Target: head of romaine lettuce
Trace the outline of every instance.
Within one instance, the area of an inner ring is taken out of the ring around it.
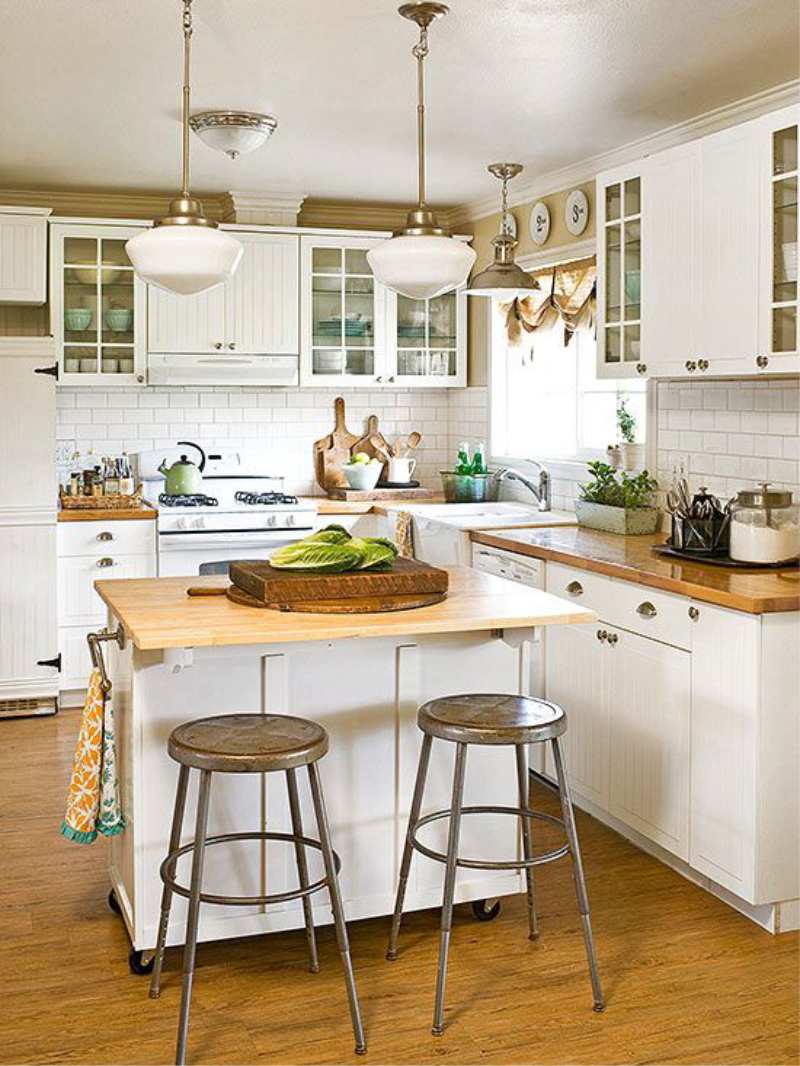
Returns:
[[[331,525],[299,542],[281,548],[271,556],[270,563],[274,568],[333,573],[360,570],[389,570],[399,552],[392,542],[384,538],[353,538],[341,526]]]

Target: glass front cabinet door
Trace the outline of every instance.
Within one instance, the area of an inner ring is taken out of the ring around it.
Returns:
[[[51,269],[50,273],[52,328],[58,350],[61,382],[86,385],[144,384],[145,286],[135,275],[125,250],[126,240],[142,231],[136,227],[54,224],[51,228]]]
[[[385,294],[372,275],[366,253],[377,241],[372,238],[320,237],[302,237],[301,248],[301,384],[328,386],[373,386],[385,377]]]
[[[598,243],[597,314],[598,376],[618,378],[642,375],[648,372],[641,353],[641,307],[643,286],[648,280],[642,277],[642,174],[636,169],[605,174],[597,183]]]
[[[767,240],[764,247],[765,259],[763,274],[766,283],[762,288],[762,306],[764,317],[761,332],[763,352],[756,361],[760,370],[795,369],[787,365],[788,357],[797,357],[800,350],[798,335],[799,308],[798,293],[798,133],[797,111],[795,107],[767,117],[765,132],[768,142],[769,173],[765,178],[768,209]]]
[[[394,293],[390,294],[388,305],[389,330],[391,339],[387,383],[408,387],[458,387],[466,385],[466,295],[463,287],[430,299],[413,299]]]

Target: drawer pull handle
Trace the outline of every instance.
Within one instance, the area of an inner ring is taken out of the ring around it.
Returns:
[[[613,646],[617,644],[619,640],[619,635],[615,633],[609,633],[607,639],[609,645]]]
[[[692,621],[696,621],[699,617],[700,614],[699,609],[694,606],[690,606],[688,609],[688,616]]]
[[[636,608],[638,614],[644,618],[654,618],[657,614],[657,608],[649,601],[645,601]]]
[[[114,560],[109,557],[103,557],[97,561],[96,566],[99,568],[106,568],[110,567],[114,565]]]
[[[603,642],[609,639],[609,633],[605,630],[597,630],[596,635],[597,639],[601,642]]]
[[[584,592],[583,587],[580,582],[576,581],[571,581],[566,587],[567,592],[573,595],[580,595]]]
[[[96,539],[101,542],[106,542],[114,540],[114,535],[108,531],[103,531],[98,533]]]

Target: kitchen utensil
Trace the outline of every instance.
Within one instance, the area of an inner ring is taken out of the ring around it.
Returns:
[[[348,485],[343,471],[343,466],[349,459],[353,445],[359,438],[347,430],[345,422],[345,400],[341,397],[337,397],[334,402],[335,422],[334,429],[330,434],[316,442],[313,447],[317,481],[326,492],[333,488]]]
[[[352,449],[353,454],[363,452],[369,456],[380,458],[384,464],[393,453],[388,443],[379,430],[379,419],[377,415],[373,414],[368,417],[366,431],[364,435],[357,440]],[[380,455],[379,450],[384,454]]]
[[[740,562],[757,563],[788,563],[800,557],[800,505],[794,503],[792,493],[788,491],[771,490],[768,483],[762,483],[760,488],[740,491],[731,506],[730,549],[731,558]]]
[[[408,452],[416,448],[422,439],[421,433],[414,431],[407,436],[397,438],[394,444],[393,453],[396,457],[403,457],[408,455]]]
[[[393,456],[389,461],[388,466],[388,481],[396,483],[409,483],[411,480],[418,461],[414,458]]]
[[[363,491],[369,491],[374,488],[380,477],[383,467],[381,459],[374,459],[367,463],[360,463],[346,464],[343,469],[346,480],[350,488]]]
[[[122,308],[111,308],[105,312],[105,322],[108,329],[114,332],[124,332],[130,330],[133,322],[133,310]]]
[[[93,313],[91,309],[81,308],[67,308],[64,312],[64,320],[65,328],[70,331],[84,331],[90,328],[93,317]]]
[[[389,447],[382,436],[378,434],[374,434],[370,436],[368,443],[373,448],[376,457],[380,459],[383,463],[388,463],[391,458]]]
[[[196,449],[201,456],[199,466],[189,460],[186,455],[181,455],[180,460],[167,467],[165,458],[159,466],[158,471],[164,475],[165,479],[164,493],[169,496],[193,495],[201,493],[203,484],[202,473],[206,464],[206,458],[205,453],[199,445],[188,441],[178,441],[178,446],[186,446]]]

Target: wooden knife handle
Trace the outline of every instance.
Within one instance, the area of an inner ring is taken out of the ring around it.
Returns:
[[[187,588],[187,595],[191,597],[220,596],[227,596],[228,586],[196,586]]]

